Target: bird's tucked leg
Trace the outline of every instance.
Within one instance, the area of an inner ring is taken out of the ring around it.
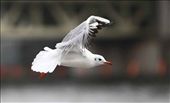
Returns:
[[[48,73],[40,73],[40,76],[39,77],[41,80],[45,78],[47,74]]]

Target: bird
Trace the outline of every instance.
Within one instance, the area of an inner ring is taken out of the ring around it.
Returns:
[[[43,50],[38,53],[34,59],[31,67],[32,71],[39,72],[40,74],[40,78],[42,78],[48,74],[46,73],[51,73],[59,66],[63,66],[75,68],[91,68],[107,64],[110,65],[112,65],[112,63],[106,60],[103,56],[98,54],[94,54],[88,50],[89,45],[91,40],[96,37],[96,33],[98,33],[98,30],[102,29],[102,28],[107,26],[111,24],[110,20],[107,19],[102,17],[91,15],[83,22],[68,33],[63,39],[63,40],[55,45],[55,49],[52,49],[48,47],[44,47]]]

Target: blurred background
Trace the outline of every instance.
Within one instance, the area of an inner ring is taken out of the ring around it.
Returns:
[[[170,2],[167,0],[148,1],[82,1],[27,1],[1,1],[1,102],[66,102],[70,103],[79,102],[125,102],[135,102],[133,103],[151,102],[170,103],[170,84],[169,80],[170,74],[170,12]],[[72,29],[88,18],[91,15],[95,15],[107,18],[113,22],[113,25],[100,31],[95,39],[93,44],[90,46],[90,50],[94,53],[103,55],[106,59],[111,61],[114,65],[110,66],[103,66],[84,70],[80,68],[77,69],[64,67],[58,67],[52,74],[48,74],[44,80],[39,79],[39,74],[31,71],[31,64],[36,54],[46,46],[53,48],[55,47],[56,43],[60,42],[65,35]]]

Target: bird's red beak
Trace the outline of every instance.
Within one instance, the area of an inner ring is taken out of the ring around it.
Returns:
[[[103,62],[108,65],[112,65],[112,63],[108,61],[105,61],[107,62]]]

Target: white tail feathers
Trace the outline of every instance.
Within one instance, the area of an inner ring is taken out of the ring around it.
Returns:
[[[44,50],[46,51],[40,51],[37,55],[32,63],[32,65],[31,69],[34,71],[42,73],[49,73],[47,72],[52,73],[54,71],[57,66],[58,65],[62,64],[60,63],[61,55],[61,50],[59,49],[52,49],[48,47],[44,47]]]

